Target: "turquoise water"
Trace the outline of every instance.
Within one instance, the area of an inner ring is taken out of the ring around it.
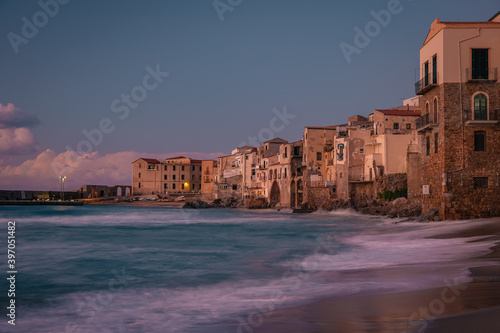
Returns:
[[[271,313],[276,309],[311,302],[323,297],[363,292],[384,292],[416,289],[440,285],[445,277],[459,277],[465,281],[468,274],[463,258],[488,251],[488,244],[484,242],[469,243],[462,239],[433,239],[428,236],[463,228],[464,222],[423,224],[409,223],[394,224],[394,220],[365,216],[349,211],[303,215],[272,211],[254,211],[230,209],[188,210],[173,208],[110,206],[59,207],[55,206],[4,207],[0,207],[1,237],[6,253],[7,221],[16,220],[16,313],[16,328],[2,322],[2,331],[13,332],[246,332],[258,329],[259,323],[252,321],[252,313]],[[3,280],[0,302],[6,306],[8,284]],[[391,274],[376,275],[370,273],[379,270],[391,270]],[[6,255],[2,266],[6,275]]]

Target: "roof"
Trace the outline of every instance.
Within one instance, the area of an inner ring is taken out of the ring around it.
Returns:
[[[189,159],[191,160],[191,164],[201,164],[202,162],[202,160]]]
[[[264,142],[265,143],[287,143],[289,142],[285,140],[278,137]]]
[[[500,21],[496,18],[500,13],[500,11],[488,21],[464,22],[441,22],[439,18],[438,18],[431,24],[431,28],[425,40],[423,45],[425,45],[436,35],[442,30],[446,28],[455,28],[453,29],[462,28],[500,28]]]
[[[499,20],[494,20],[498,17],[500,17],[500,11],[498,11],[493,17],[488,20],[491,21],[495,21],[493,20],[497,21]]]
[[[409,116],[420,117],[421,114],[420,111],[405,110],[397,109],[396,109],[376,110],[375,111],[379,112],[385,115],[400,116]]]
[[[175,157],[169,157],[165,159],[167,160],[178,159],[187,158],[183,156],[177,156]]]
[[[307,129],[317,129],[332,130],[336,130],[339,125],[333,125],[329,126],[308,126],[304,127]]]
[[[144,158],[140,158],[136,160],[131,163],[134,163],[139,160],[143,160],[148,163],[156,164],[160,164],[161,162],[156,159]]]

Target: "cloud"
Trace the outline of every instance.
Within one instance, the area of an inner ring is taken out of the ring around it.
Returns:
[[[38,118],[34,113],[30,112],[26,112],[16,107],[11,103],[9,103],[5,106],[0,103],[0,129],[9,128],[13,128],[32,127],[38,125],[40,122]]]
[[[32,113],[25,112],[20,109],[15,107],[11,102],[5,106],[0,103],[0,154],[5,156],[8,155],[24,155],[36,153],[36,142],[33,134],[29,128],[39,124],[38,118]]]
[[[76,190],[83,184],[102,185],[130,185],[132,168],[131,163],[140,157],[160,159],[182,155],[196,159],[214,159],[224,154],[220,153],[195,153],[179,152],[167,154],[151,154],[128,151],[114,153],[101,156],[98,152],[78,156],[70,150],[57,155],[53,150],[47,149],[35,158],[26,161],[18,166],[6,165],[0,169],[0,189],[47,190],[56,190],[60,189],[59,177],[62,171],[67,178],[65,185],[66,190]]]
[[[36,152],[34,136],[30,130],[26,128],[10,128],[6,129],[0,129],[0,153],[8,155],[18,155],[31,154]]]

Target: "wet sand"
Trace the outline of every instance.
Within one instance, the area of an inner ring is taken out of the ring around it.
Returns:
[[[473,281],[467,284],[448,287],[444,285],[438,288],[408,292],[381,294],[360,294],[332,297],[302,306],[276,311],[267,317],[262,325],[252,328],[254,332],[274,333],[285,332],[325,333],[330,332],[375,332],[379,333],[394,332],[410,332],[433,333],[437,332],[496,333],[500,332],[500,245],[492,248],[492,253],[475,259],[492,261],[492,265],[470,268]],[[486,225],[476,226],[471,221],[471,227],[464,231],[452,234],[442,235],[436,238],[468,237],[477,236],[493,237],[500,242],[500,219],[496,218]]]

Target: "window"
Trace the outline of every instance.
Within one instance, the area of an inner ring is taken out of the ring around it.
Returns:
[[[285,147],[284,152],[284,158],[287,158],[287,147]]]
[[[167,171],[167,166],[165,164],[164,168],[164,171]]]
[[[472,49],[472,80],[488,80],[488,49]]]
[[[439,137],[438,133],[435,133],[434,138],[434,144],[435,142],[434,149],[435,147],[434,151],[437,155],[438,151],[438,137]]]
[[[359,150],[360,154],[364,154],[364,148],[360,148]]]
[[[181,189],[184,189],[185,187],[184,183],[181,184]]]
[[[164,188],[166,191],[167,188],[167,184],[164,184]]]
[[[164,175],[164,180],[167,180],[167,175]]]
[[[192,184],[192,190],[195,190],[195,184]]]
[[[195,175],[192,175],[192,180],[195,180]]]
[[[248,160],[248,155],[245,155],[245,160]]]
[[[432,59],[432,82],[433,84],[437,84],[437,55],[434,55]]]
[[[141,183],[139,181],[138,185],[138,188],[141,188]]]
[[[172,179],[175,180],[176,180],[176,175],[172,175]]]
[[[181,165],[181,171],[184,171],[185,170],[183,165],[182,167]]]
[[[195,166],[192,166],[192,171],[195,171]]]
[[[474,134],[474,151],[485,151],[486,149],[486,132],[482,131],[475,131]]]
[[[172,185],[172,189],[176,189],[176,185],[174,182]]]
[[[430,112],[429,103],[426,103],[426,114],[429,114]]]
[[[141,173],[139,171],[138,175],[138,178],[141,178]]]
[[[232,186],[232,190],[237,190],[238,189],[236,184],[233,184]]]
[[[139,170],[140,169],[142,168],[142,164],[140,162],[138,165]]]
[[[294,155],[300,155],[300,147],[294,147]]]
[[[433,104],[433,117],[434,123],[437,123],[438,121],[438,103],[437,98],[435,98]]]
[[[287,169],[285,166],[284,173],[284,178],[287,178]]]
[[[430,154],[430,138],[428,137],[426,137],[426,155],[429,156]]]
[[[411,123],[407,123],[406,125],[406,129],[411,129]]]
[[[474,120],[486,120],[488,119],[487,114],[487,106],[488,102],[487,97],[485,94],[481,93],[474,95]]]
[[[474,189],[487,189],[488,187],[488,177],[475,177],[473,178],[474,184]]]
[[[185,179],[185,175],[181,175],[181,180],[184,180]]]
[[[173,166],[173,171],[177,170],[176,169],[176,166],[174,164]]]
[[[321,152],[317,152],[317,161],[321,161],[322,159],[322,153]]]
[[[425,62],[424,65],[424,87],[428,86],[429,84],[429,62]]]
[[[399,128],[399,123],[394,123],[393,125],[393,129],[396,130],[400,129]]]

